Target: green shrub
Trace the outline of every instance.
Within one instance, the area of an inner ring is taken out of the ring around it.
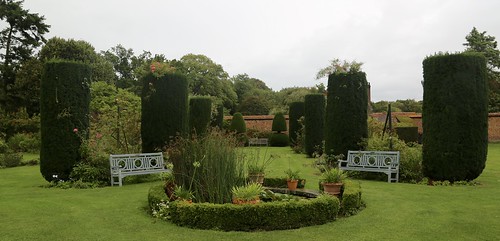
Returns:
[[[452,182],[463,180],[472,180],[478,177],[485,167],[487,153],[488,135],[488,85],[486,79],[486,58],[480,54],[465,53],[461,54],[444,54],[428,57],[423,61],[424,79],[424,94],[422,119],[424,132],[423,139],[423,168],[425,176],[435,180],[448,180]]]
[[[148,202],[150,209],[155,209],[160,202],[164,201],[169,200],[165,192],[165,189],[163,184],[159,184],[151,187],[148,192]]]
[[[171,218],[172,222],[180,226],[202,229],[212,229],[228,231],[272,230],[288,229],[314,225],[323,224],[335,220],[339,209],[339,199],[324,194],[313,199],[300,201],[276,202],[267,202],[256,204],[245,204],[241,205],[201,203],[192,204],[185,202],[175,202],[171,203]]]
[[[364,148],[358,144],[364,139],[368,137],[367,111],[368,103],[368,84],[366,80],[366,74],[363,72],[351,72],[344,73],[336,73],[329,75],[328,86],[328,94],[326,112],[325,137],[325,151],[327,154],[342,155],[347,156],[348,150],[361,150]]]
[[[223,127],[224,117],[224,109],[223,105],[218,105],[214,114],[212,114],[211,126],[213,127],[217,127],[220,129],[224,128]]]
[[[5,142],[4,140],[0,138],[0,153],[4,153],[8,151],[9,150],[9,146]]]
[[[176,73],[166,73],[160,76],[155,73],[148,73],[143,78],[143,86],[141,98],[142,109],[141,124],[142,152],[153,152],[161,150],[170,142],[174,140],[177,135],[185,136],[189,127],[188,118],[188,82],[184,75]]]
[[[73,167],[80,159],[80,146],[83,140],[87,139],[89,130],[90,75],[91,77],[91,69],[89,65],[77,62],[57,60],[52,60],[45,63],[44,72],[41,82],[40,108],[41,118],[41,137],[40,160],[40,169],[43,176],[47,181],[58,180],[68,180]]]
[[[232,201],[231,190],[234,186],[242,185],[245,177],[243,156],[236,150],[237,142],[235,138],[227,135],[216,129],[210,131],[204,136],[187,139],[183,138],[179,138],[168,150],[169,157],[174,166],[175,181],[178,186],[182,186],[188,189],[194,194],[195,198],[193,201],[198,202],[225,203]]]
[[[278,113],[274,116],[272,124],[272,131],[275,131],[279,133],[283,131],[287,131],[286,119],[282,113]]]
[[[74,167],[70,177],[73,180],[79,180],[83,182],[90,183],[94,183],[101,186],[106,185],[110,182],[110,172],[109,155],[102,155],[98,158],[86,159],[79,163]]]
[[[358,213],[363,206],[362,195],[362,190],[359,182],[349,181],[345,181],[343,189],[341,202],[340,207],[339,214],[343,216],[350,216]]]
[[[300,130],[303,124],[299,123],[299,119],[304,116],[305,106],[304,102],[291,102],[289,106],[289,134],[290,142],[291,146],[296,144],[297,134]]]
[[[10,113],[0,113],[0,133],[4,133],[6,139],[8,139],[17,133],[39,133],[40,129],[40,115],[34,115],[30,117],[25,108],[21,108],[18,112]]]
[[[191,97],[189,104],[189,124],[190,132],[199,135],[204,135],[204,134],[209,126],[211,118],[211,109],[212,101],[210,97],[197,96],[195,97]]]
[[[287,188],[287,178],[266,178],[268,177],[264,178],[263,186],[267,187],[280,188]],[[304,188],[306,181],[305,179],[298,179],[298,183],[297,188]]]
[[[413,142],[418,142],[419,135],[418,132],[418,127],[397,127],[395,128],[398,138],[408,143]]]
[[[325,109],[325,98],[323,94],[309,94],[305,96],[305,151],[308,156],[312,157],[314,153],[321,155],[322,151],[324,136]]]
[[[4,154],[0,154],[0,168],[1,166],[6,167],[15,167],[20,166],[23,156],[23,154],[21,153],[2,153]]]
[[[8,143],[7,143],[10,149],[16,152],[38,152],[40,149],[40,139],[39,135],[22,133],[17,133],[8,139]]]
[[[231,122],[229,130],[238,133],[246,133],[246,126],[245,122],[241,113],[238,112],[234,114]]]
[[[281,133],[274,133],[270,135],[269,144],[270,146],[277,147],[281,147],[288,146],[289,144],[289,138],[287,134]]]

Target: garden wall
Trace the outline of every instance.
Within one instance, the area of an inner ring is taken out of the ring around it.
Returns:
[[[271,132],[272,130],[272,124],[274,116],[275,115],[254,115],[250,116],[243,116],[247,129],[254,129],[263,132]],[[285,114],[285,117],[287,125],[287,130],[289,127],[289,116]],[[226,116],[225,115],[224,120],[231,120],[233,116]],[[282,133],[288,133],[288,131],[284,132]]]

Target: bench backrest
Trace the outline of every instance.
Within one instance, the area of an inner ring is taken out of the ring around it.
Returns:
[[[356,166],[368,168],[395,168],[399,166],[399,155],[400,155],[398,151],[348,151],[347,164],[349,166]]]
[[[123,172],[129,172],[139,170],[145,170],[162,169],[166,168],[164,167],[163,154],[160,152],[156,153],[151,153],[129,154],[115,154],[117,155],[111,154],[110,157],[110,167],[112,172],[119,170]]]

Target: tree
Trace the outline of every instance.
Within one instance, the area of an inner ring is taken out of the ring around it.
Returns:
[[[0,86],[0,104],[8,109],[16,109],[10,105],[15,106],[16,102],[8,104],[9,92],[10,88],[15,82],[16,73],[19,68],[21,63],[32,58],[33,50],[40,46],[45,41],[44,34],[47,33],[50,26],[44,23],[45,17],[38,14],[30,13],[22,7],[23,1],[4,0],[0,0],[0,17],[2,27],[5,23],[7,25],[0,33],[0,79],[1,77]]]
[[[272,91],[263,81],[258,79],[249,77],[246,73],[244,74],[239,74],[232,77],[231,80],[233,82],[234,88],[238,98],[238,103],[242,103],[243,99],[251,94],[252,91],[257,90]]]
[[[465,38],[467,42],[463,44],[466,48],[466,51],[477,52],[481,53],[485,56],[487,63],[487,77],[489,89],[489,101],[488,106],[489,112],[500,112],[500,50],[497,49],[497,42],[494,36],[486,35],[487,31],[479,32],[474,26],[472,30]]]
[[[363,64],[362,62],[358,62],[354,61],[349,62],[345,60],[341,61],[341,60],[337,58],[330,61],[330,65],[320,70],[316,75],[316,79],[320,79],[328,76],[335,73],[339,73],[356,72],[360,71]]]
[[[187,54],[181,58],[179,62],[171,65],[178,68],[180,72],[184,73],[188,79],[190,92],[195,95],[205,95],[217,97],[219,103],[213,103],[216,104],[222,103],[225,108],[228,109],[233,110],[236,104],[237,98],[233,85],[228,78],[228,74],[224,70],[222,66],[212,61],[211,59],[204,55]]]
[[[305,96],[305,108],[304,112],[305,120],[305,151],[309,157],[313,157],[314,153],[321,155],[323,152],[324,130],[325,120],[325,96],[322,94],[309,94]]]

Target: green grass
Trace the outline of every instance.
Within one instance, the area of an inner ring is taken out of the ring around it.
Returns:
[[[148,188],[155,183],[130,184],[119,187],[82,190],[47,189],[39,187],[46,183],[41,176],[38,166],[30,166],[4,169],[0,169],[0,240],[205,240],[498,240],[500,233],[500,144],[490,144],[487,165],[483,173],[478,179],[480,186],[435,187],[400,183],[396,184],[389,184],[385,182],[362,181],[363,195],[368,207],[354,216],[323,225],[292,230],[248,233],[199,230],[178,227],[170,223],[153,219],[146,212]],[[293,168],[300,168],[302,176],[307,179],[306,188],[316,189],[318,176],[314,174],[315,169],[310,166],[313,160],[295,154],[288,148],[269,148],[269,151],[281,156],[272,162],[266,176],[280,177],[289,164]]]

